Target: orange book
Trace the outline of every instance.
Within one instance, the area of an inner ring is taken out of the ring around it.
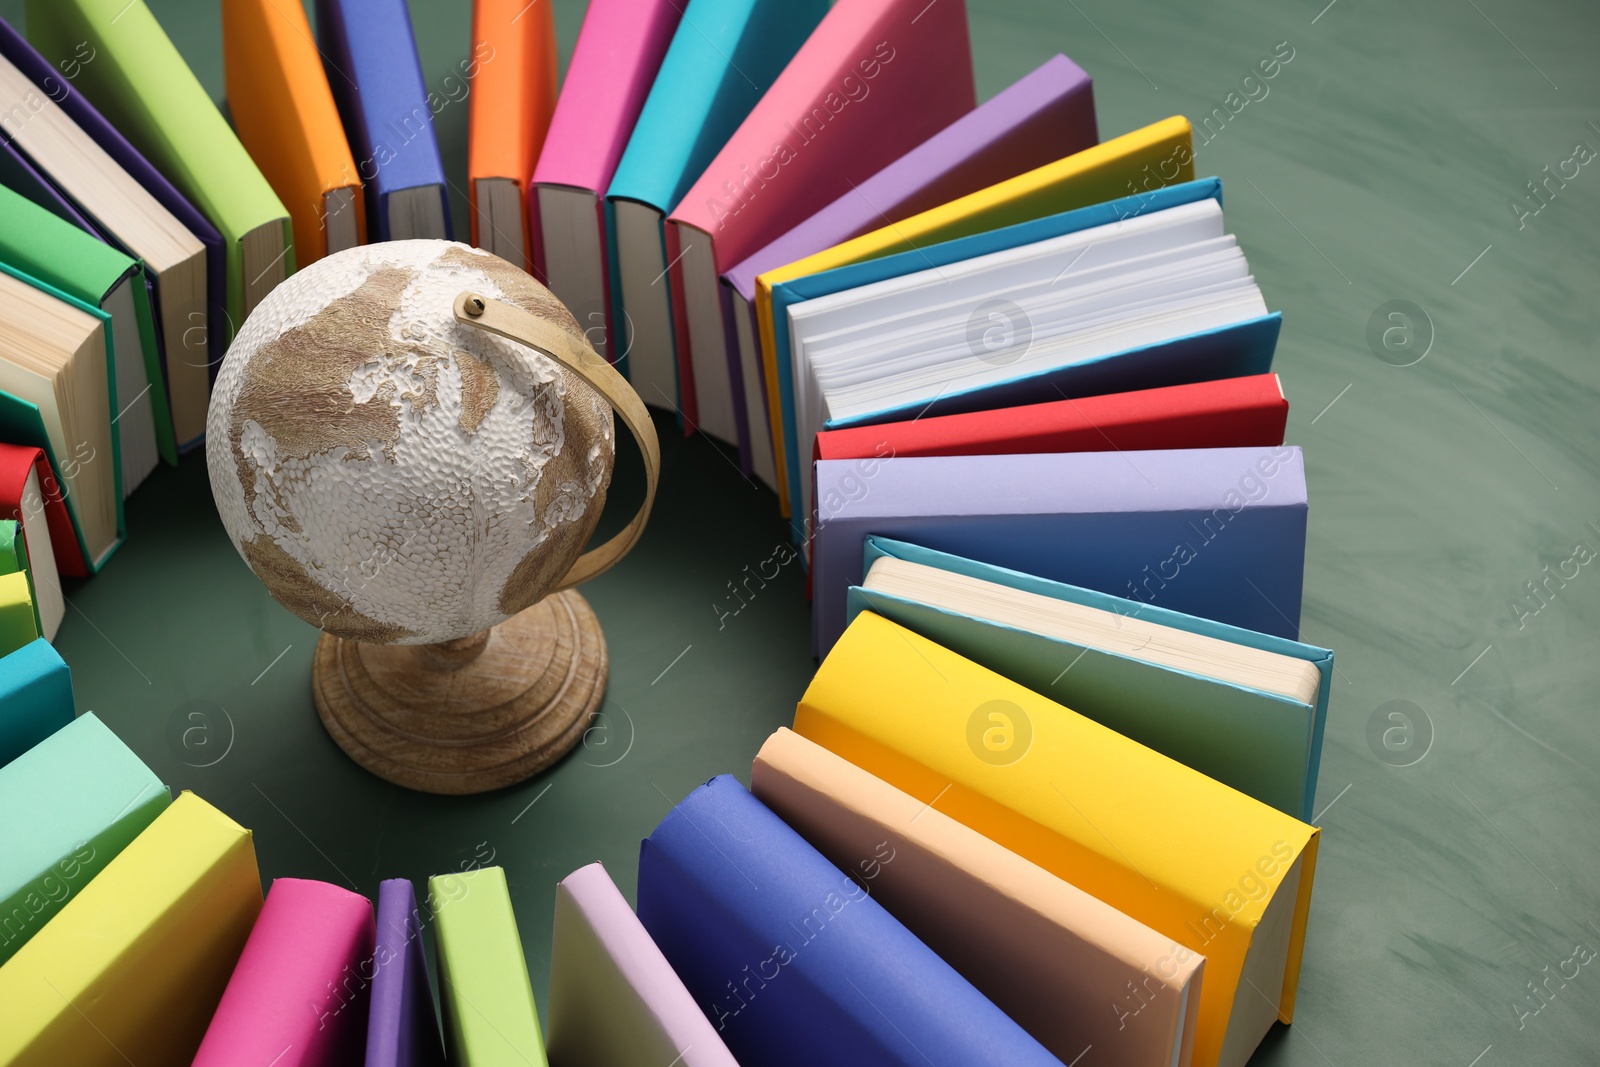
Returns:
[[[557,45],[552,4],[547,0],[476,0],[473,6],[473,56],[477,65],[470,84],[468,169],[472,244],[532,272],[534,259],[532,241],[540,229],[529,216],[535,208],[529,194],[533,172],[551,122],[557,94]]]
[[[330,253],[365,243],[365,227],[360,170],[353,158],[307,17],[299,0],[224,0],[222,7],[225,82],[228,105],[240,140],[291,215],[296,262],[302,267]]]

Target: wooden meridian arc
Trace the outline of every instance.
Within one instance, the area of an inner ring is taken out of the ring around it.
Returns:
[[[597,389],[631,431],[644,458],[647,485],[644,502],[630,523],[609,540],[580,556],[552,594],[495,627],[456,640],[426,645],[375,645],[322,634],[313,659],[312,686],[317,711],[331,737],[357,763],[381,778],[418,791],[446,794],[481,793],[525,780],[558,760],[582,738],[602,700],[608,675],[608,655],[599,622],[586,600],[571,588],[604,572],[621,560],[641,536],[653,504],[660,470],[659,443],[646,408],[629,384],[588,346],[554,324],[504,303],[463,291],[453,305],[457,321],[520,342],[563,365]]]

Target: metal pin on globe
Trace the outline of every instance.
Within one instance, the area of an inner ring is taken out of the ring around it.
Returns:
[[[628,554],[648,520],[659,474],[659,445],[647,411],[633,389],[588,345],[571,313],[543,286],[514,266],[479,250],[444,241],[403,241],[360,247],[326,257],[280,284],[253,312],[230,347],[214,389],[207,427],[207,465],[220,517],[238,551],[277,601],[322,631],[313,661],[312,695],[327,732],[354,761],[388,781],[432,793],[476,793],[522,781],[556,761],[582,737],[603,697],[609,662],[600,623],[575,586],[604,572]],[[645,460],[646,492],[642,507],[619,533],[585,552],[603,507],[614,460],[613,411],[629,427]]]

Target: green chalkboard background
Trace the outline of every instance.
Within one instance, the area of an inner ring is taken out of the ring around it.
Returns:
[[[1567,963],[1578,944],[1600,950],[1600,562],[1574,563],[1534,601],[1527,585],[1600,548],[1600,375],[1595,354],[1600,282],[1600,159],[1532,201],[1526,184],[1600,141],[1600,11],[1591,2],[1238,0],[1184,4],[1126,0],[969,0],[980,96],[987,98],[1059,50],[1093,74],[1102,134],[1109,137],[1172,114],[1226,114],[1198,137],[1197,172],[1224,178],[1227,213],[1270,304],[1286,315],[1277,361],[1291,405],[1289,441],[1304,446],[1312,504],[1302,633],[1339,656],[1318,799],[1323,837],[1295,1025],[1269,1034],[1253,1064],[1581,1064],[1600,1055],[1600,963]],[[233,552],[211,507],[202,458],[160,472],[128,502],[129,541],[100,577],[74,586],[58,646],[73,669],[80,708],[95,710],[174,787],[193,789],[255,831],[262,875],[318,877],[373,894],[381,877],[423,878],[492,855],[507,870],[537,995],[545,998],[554,883],[578,865],[601,859],[631,897],[639,839],[691,788],[720,771],[745,777],[759,742],[786,721],[813,670],[800,574],[793,566],[719,626],[728,583],[764,561],[785,536],[771,495],[745,482],[725,454],[662,428],[666,460],[658,510],[639,551],[586,590],[608,634],[613,673],[599,728],[553,773],[496,795],[453,800],[410,793],[367,776],[327,739],[311,707],[308,673],[316,632],[275,605]],[[213,95],[223,96],[218,3],[151,0],[151,5]],[[428,83],[438,88],[469,50],[466,0],[412,0]],[[463,233],[467,106],[453,102],[436,119]],[[1293,57],[1238,113],[1242,80],[1262,57],[1292,49]],[[1373,321],[1427,355],[1377,357],[1368,337]],[[580,0],[554,0],[565,56],[582,20]],[[613,503],[630,508],[637,481],[624,472]],[[0,0],[0,16],[20,21],[22,0]],[[1386,320],[1390,301],[1415,305]]]

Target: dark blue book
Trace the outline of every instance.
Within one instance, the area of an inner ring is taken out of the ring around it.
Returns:
[[[365,188],[369,239],[375,242],[420,238],[452,238],[448,190],[432,120],[433,116],[405,0],[320,0],[316,7],[318,37],[328,77]]]
[[[641,921],[738,1061],[768,1067],[812,1067],[819,1064],[927,1066],[928,1062],[976,1067],[1060,1067],[1059,1061],[870,897],[869,864],[851,876],[834,866],[730,775],[713,778],[672,810],[641,847],[636,910]],[[873,863],[894,862],[883,856],[864,856]]]

